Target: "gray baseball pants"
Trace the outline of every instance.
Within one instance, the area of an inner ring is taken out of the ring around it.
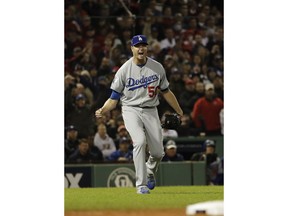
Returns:
[[[158,168],[160,162],[164,156],[163,139],[161,124],[159,119],[157,107],[149,108],[145,108],[126,106],[122,106],[122,114],[125,126],[130,135],[133,142],[133,158],[136,174],[136,188],[147,185],[147,174],[155,174]],[[149,149],[149,157],[146,163],[146,148],[147,144]]]

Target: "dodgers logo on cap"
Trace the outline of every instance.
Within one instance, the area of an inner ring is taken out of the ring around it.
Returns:
[[[131,41],[131,45],[134,46],[141,43],[144,44],[148,45],[146,36],[144,35],[137,35],[133,37]]]

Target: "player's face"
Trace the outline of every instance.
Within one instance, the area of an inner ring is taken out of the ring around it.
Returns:
[[[134,57],[134,60],[135,58],[138,64],[138,62],[141,63],[145,63],[147,54],[147,45],[145,44],[138,44],[136,45],[131,47],[132,52]]]

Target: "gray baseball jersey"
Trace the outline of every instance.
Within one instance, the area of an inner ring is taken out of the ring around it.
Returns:
[[[169,85],[166,75],[165,71],[162,65],[151,58],[147,57],[147,61],[144,67],[140,67],[133,63],[133,58],[131,58],[121,66],[121,67],[117,72],[111,85],[111,89],[112,89],[119,93],[122,93],[121,98],[121,102],[123,106],[131,106],[150,107],[154,107],[158,105],[159,101],[157,96],[157,87],[161,90],[167,89]]]
[[[136,174],[136,187],[140,188],[147,185],[147,174],[155,174],[155,173],[161,160],[164,155],[162,130],[157,108],[156,107],[159,103],[157,89],[163,90],[168,89],[169,85],[164,68],[160,63],[148,57],[146,64],[142,67],[138,66],[134,63],[132,58],[125,62],[117,72],[111,85],[111,89],[121,94],[122,114],[125,125],[133,141],[133,157]],[[146,143],[148,146],[150,155],[146,163]]]

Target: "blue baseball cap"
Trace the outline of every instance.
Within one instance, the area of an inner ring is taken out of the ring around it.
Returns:
[[[141,44],[145,44],[148,45],[146,36],[144,35],[137,35],[133,36],[133,37],[131,41],[131,45],[134,46],[141,43]]]

